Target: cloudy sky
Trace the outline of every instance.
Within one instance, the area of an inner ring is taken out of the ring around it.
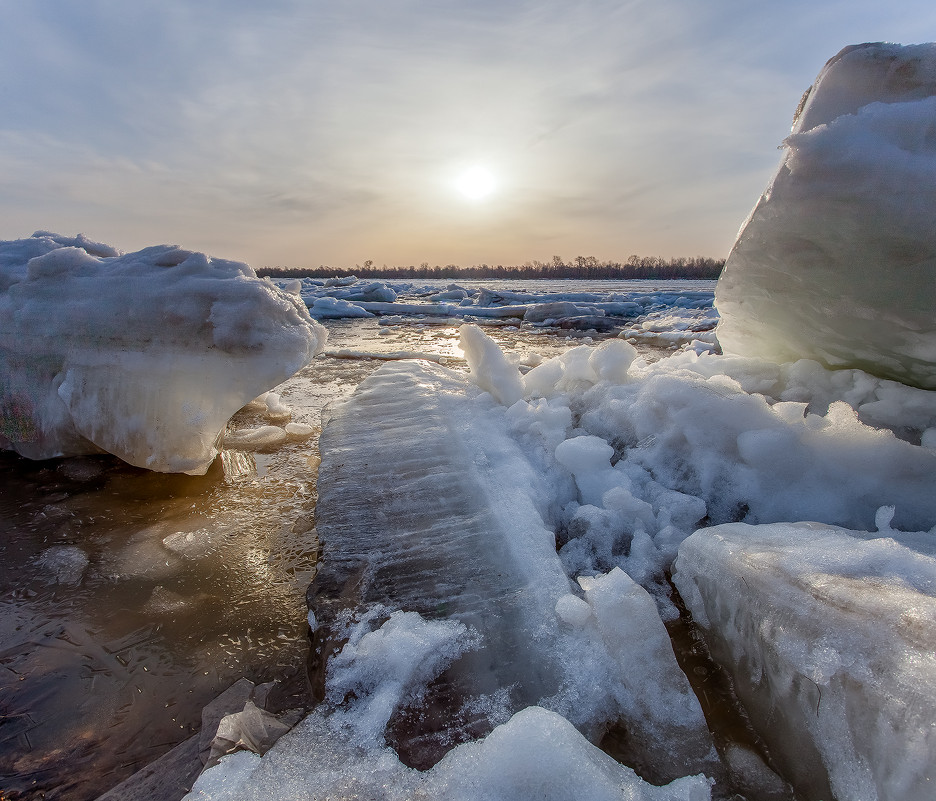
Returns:
[[[624,260],[631,254],[724,256],[775,166],[796,104],[825,61],[845,45],[865,41],[923,42],[936,40],[936,4],[929,0],[616,0],[89,0],[0,0],[0,239],[23,238],[38,229],[89,236],[127,251],[168,242],[261,266],[352,266],[369,258],[378,264],[517,263],[559,255]],[[479,185],[462,186],[469,170],[483,178]]]

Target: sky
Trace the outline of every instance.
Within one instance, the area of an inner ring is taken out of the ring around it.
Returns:
[[[330,0],[0,0],[0,239],[19,239],[39,230],[85,235],[126,251],[166,242],[263,267],[441,264],[513,264],[581,255],[624,262],[630,255],[723,257],[777,165],[796,105],[825,62],[846,45],[867,41],[917,43],[936,40],[936,4],[929,0],[705,0]]]

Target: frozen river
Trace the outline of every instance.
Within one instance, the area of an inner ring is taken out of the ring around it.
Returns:
[[[199,729],[201,707],[243,675],[259,683],[277,678],[280,708],[306,704],[305,654],[308,647],[304,593],[315,570],[317,551],[313,518],[316,498],[317,436],[266,453],[225,452],[204,476],[167,475],[133,468],[110,456],[34,462],[0,451],[0,784],[10,797],[92,799]],[[292,420],[318,429],[331,404],[345,396],[383,361],[365,355],[424,354],[463,371],[456,325],[425,325],[414,319],[393,326],[371,319],[325,321],[330,335],[326,353],[275,390],[292,411]],[[517,361],[554,356],[584,342],[596,342],[621,330],[601,334],[498,325],[484,328]],[[667,282],[596,282],[574,285],[575,291],[604,293],[660,290]],[[570,283],[514,282],[499,288],[541,292],[570,292]],[[247,409],[233,418],[233,429],[263,424],[261,413]],[[671,288],[712,292],[715,282],[673,282]],[[638,345],[649,361],[666,352],[657,345]]]

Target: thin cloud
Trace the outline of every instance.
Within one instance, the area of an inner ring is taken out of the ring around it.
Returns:
[[[79,7],[61,0],[7,4],[1,51],[0,204],[6,238],[75,225],[124,249],[168,240],[225,254],[257,264],[303,262],[346,264],[359,260],[362,241],[373,261],[514,262],[534,257],[548,241],[550,251],[623,257],[632,252],[723,255],[772,170],[798,98],[829,56],[848,43],[870,39],[936,39],[936,11],[922,0],[887,9],[870,2],[793,2],[770,8],[734,0],[699,4],[688,0],[464,2],[275,0],[269,3],[165,0],[90,0]],[[469,210],[451,189],[453,172],[470,163],[484,163],[498,176],[501,192],[482,209]]]

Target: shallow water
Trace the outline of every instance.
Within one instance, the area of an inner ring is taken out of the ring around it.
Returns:
[[[110,456],[32,462],[0,451],[0,790],[3,798],[93,799],[198,730],[201,707],[243,675],[257,682],[278,679],[277,704],[282,708],[307,704],[307,683],[303,666],[308,645],[304,593],[314,573],[317,551],[313,520],[318,438],[290,443],[269,454],[224,453],[205,476],[164,475],[133,468]],[[382,326],[375,320],[329,321],[329,350],[378,354],[413,351],[435,354],[452,367],[465,369],[457,346],[458,328],[417,324]],[[322,357],[275,390],[293,411],[292,420],[319,427],[330,408],[381,363],[379,359]],[[593,338],[506,327],[484,329],[511,354],[551,356]],[[234,428],[268,423],[250,406],[231,421]]]

